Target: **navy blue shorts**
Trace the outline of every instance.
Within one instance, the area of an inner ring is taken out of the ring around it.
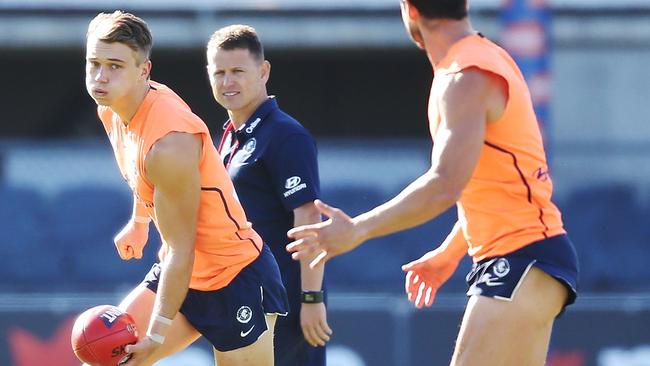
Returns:
[[[520,284],[532,266],[537,267],[556,279],[566,287],[569,294],[565,307],[575,302],[577,296],[578,278],[578,262],[575,249],[567,235],[561,235],[537,241],[504,256],[488,258],[474,264],[466,279],[469,287],[467,296],[480,295],[505,300],[511,300],[515,295]]]
[[[243,269],[226,287],[213,291],[202,291],[189,289],[186,297],[179,310],[195,328],[219,351],[223,352],[238,349],[252,344],[268,329],[265,314],[287,315],[289,308],[286,291],[283,285],[277,263],[266,243],[261,253],[254,261]],[[155,264],[145,278],[143,284],[156,293],[161,269],[159,264]]]

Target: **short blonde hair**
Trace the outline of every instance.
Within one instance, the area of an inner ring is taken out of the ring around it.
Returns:
[[[127,46],[133,50],[140,53],[144,56],[141,62],[150,58],[153,42],[152,36],[149,28],[146,22],[135,15],[117,10],[112,13],[100,13],[90,22],[87,34],[87,38],[93,37],[100,41],[111,43],[121,43]]]
[[[264,61],[264,50],[256,31],[252,26],[237,24],[221,28],[214,32],[207,45],[207,51],[219,49],[227,50],[246,49],[259,61]]]

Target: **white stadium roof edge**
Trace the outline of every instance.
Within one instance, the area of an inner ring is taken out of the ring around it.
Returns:
[[[372,10],[392,8],[397,7],[398,0],[357,0],[353,1],[345,0],[239,0],[235,2],[224,0],[140,0],[136,1],[128,0],[99,0],[95,1],[79,0],[0,0],[0,10],[5,9],[93,9],[126,7],[130,9],[149,10],[183,9],[188,10],[307,10],[330,9],[361,9]],[[650,2],[646,0],[547,0],[551,7],[556,8],[586,9],[595,8],[601,9],[616,8],[650,8]],[[499,7],[501,0],[469,0],[471,9],[495,9]]]
[[[178,49],[203,47],[214,30],[226,24],[245,23],[253,26],[259,31],[266,48],[300,48],[304,49],[331,48],[347,49],[354,48],[393,48],[412,47],[398,15],[398,0],[190,0],[64,0],[0,0],[0,49],[10,49],[66,47],[75,48],[83,47],[88,23],[95,12],[123,9],[143,14],[153,31],[157,49],[164,48]],[[547,0],[554,10],[585,11],[598,10],[600,15],[580,18],[579,23],[574,16],[557,17],[552,24],[556,44],[591,44],[602,39],[620,44],[646,44],[650,36],[650,0]],[[499,24],[493,17],[502,0],[469,0],[471,9],[478,12],[473,20],[474,26],[491,38],[498,34]],[[616,17],[602,17],[607,14],[626,9],[634,16]]]

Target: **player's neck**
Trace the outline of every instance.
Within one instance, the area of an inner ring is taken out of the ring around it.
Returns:
[[[425,43],[428,57],[434,69],[439,62],[443,60],[451,48],[460,40],[468,36],[476,33],[470,23],[468,18],[459,21],[451,20],[442,20],[434,21],[431,26],[425,27],[422,33]]]
[[[242,127],[250,118],[255,112],[268,98],[267,92],[249,103],[245,106],[239,109],[235,110],[228,110],[229,118],[235,129],[236,130]]]
[[[119,116],[121,121],[127,126],[131,121],[137,112],[140,106],[144,100],[150,89],[148,80],[145,84],[140,85],[134,89],[134,91],[124,98],[123,97],[124,103],[117,103],[110,108]]]

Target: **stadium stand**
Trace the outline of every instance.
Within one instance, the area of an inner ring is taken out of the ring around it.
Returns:
[[[148,245],[144,260],[124,262],[120,259],[114,247],[113,238],[127,221],[131,214],[132,201],[130,195],[124,191],[104,188],[80,187],[69,187],[59,193],[54,199],[51,206],[52,236],[53,243],[63,254],[67,269],[75,284],[75,288],[83,288],[95,290],[110,290],[125,284],[137,284],[153,262],[153,255],[156,245]]]
[[[648,239],[642,232],[647,229],[644,223],[643,210],[637,202],[635,191],[630,187],[625,185],[588,186],[572,193],[563,208],[563,216],[566,227],[576,247],[581,265],[581,288],[599,291],[618,291],[634,289],[639,287],[636,280],[641,277],[648,277],[650,271],[644,260],[646,251],[643,241]]]
[[[48,232],[49,226],[48,208],[45,200],[37,190],[15,186],[3,185],[0,189],[0,249],[3,259],[3,263],[0,267],[0,276],[3,280],[1,288],[8,290],[20,290],[47,286],[47,282],[57,279],[62,280],[65,276],[61,254],[49,237]]]
[[[112,239],[130,216],[131,198],[128,191],[104,187],[67,187],[49,200],[34,188],[0,185],[0,229],[1,253],[6,259],[0,269],[0,289],[16,291],[47,291],[74,290],[110,291],[136,284],[154,261],[160,238],[152,225],[144,260],[124,262],[118,257]],[[640,205],[633,187],[623,185],[585,187],[569,194],[566,200],[560,203],[567,229],[576,246],[581,264],[581,289],[591,291],[638,291],[647,287],[637,279],[650,277],[650,268],[645,262],[647,241],[650,236],[650,226],[646,223],[650,208]],[[400,268],[402,264],[418,258],[441,243],[456,220],[456,210],[452,207],[437,218],[421,226],[399,233],[375,239],[346,255],[335,258],[328,263],[327,277],[331,290],[344,292],[363,291],[402,292],[404,276]],[[369,185],[336,185],[323,188],[323,200],[354,216],[390,199],[394,192],[389,194]],[[465,289],[464,278],[471,265],[471,260],[466,257],[450,281],[442,288],[440,292],[459,292]]]
[[[374,239],[354,250],[346,255],[335,258],[328,263],[327,276],[330,288],[341,291],[376,291],[401,292],[403,288],[404,274],[401,270],[401,265],[418,258],[441,243],[444,239],[456,220],[455,208],[451,208],[437,218],[421,226],[385,237]],[[325,201],[342,209],[352,216],[366,211],[392,198],[392,194],[385,194],[370,186],[336,186],[323,188],[323,197]],[[464,291],[464,275],[470,267],[471,262],[468,257],[459,267],[458,271],[442,290]]]

